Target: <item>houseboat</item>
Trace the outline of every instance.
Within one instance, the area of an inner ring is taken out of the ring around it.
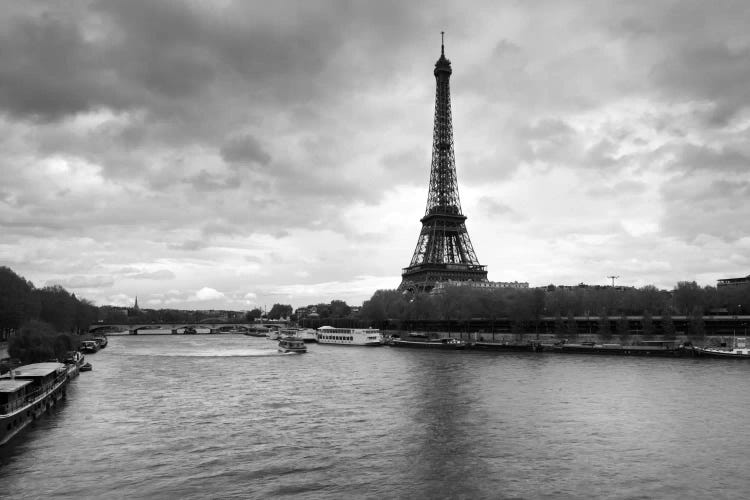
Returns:
[[[353,345],[362,346],[379,346],[383,345],[383,338],[380,330],[369,328],[365,329],[343,328],[336,328],[329,326],[324,326],[317,329],[316,336],[317,342],[321,344]]]
[[[258,337],[267,337],[271,329],[263,326],[250,326],[243,334],[247,336]]]
[[[79,350],[84,353],[90,354],[98,352],[100,348],[98,343],[92,340],[85,340],[80,343]]]
[[[3,375],[0,379],[0,445],[5,444],[33,421],[41,416],[63,398],[72,372],[64,364],[48,362],[20,366]],[[76,366],[71,370],[77,370]]]

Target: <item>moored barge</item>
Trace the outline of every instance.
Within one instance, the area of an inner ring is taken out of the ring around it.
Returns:
[[[478,341],[469,345],[469,348],[474,350],[491,351],[514,352],[541,352],[545,347],[538,341],[531,341],[525,344],[517,343],[510,343],[490,342]]]
[[[0,445],[5,444],[32,422],[41,416],[65,396],[66,388],[71,376],[77,374],[78,367],[74,365],[68,369],[64,364],[52,362],[22,365],[0,377]]]
[[[545,351],[561,353],[609,355],[667,357],[692,357],[698,355],[698,350],[689,343],[679,344],[675,341],[661,340],[655,341],[642,341],[636,345],[624,345],[611,343],[597,344],[593,342],[571,343],[565,342],[551,346],[546,346]]]
[[[403,347],[451,350],[462,350],[467,348],[467,343],[462,340],[451,338],[432,338],[423,334],[412,333],[408,335],[403,339],[395,336],[390,340],[389,345],[396,347]]]

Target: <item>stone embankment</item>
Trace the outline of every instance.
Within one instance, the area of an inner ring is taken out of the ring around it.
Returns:
[[[526,344],[532,341],[548,344],[553,344],[565,340],[570,343],[591,342],[598,344],[610,344],[637,345],[644,341],[673,341],[677,344],[691,342],[695,345],[708,346],[731,345],[734,341],[732,336],[720,336],[708,335],[701,338],[691,338],[685,335],[677,335],[670,339],[659,335],[646,336],[635,334],[623,336],[615,334],[605,336],[597,334],[579,333],[575,335],[547,333],[510,333],[464,332],[442,333],[433,332],[436,337],[450,337],[470,342],[486,342],[516,344]]]

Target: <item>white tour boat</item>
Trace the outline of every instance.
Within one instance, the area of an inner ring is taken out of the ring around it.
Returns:
[[[355,345],[362,346],[378,346],[383,345],[383,338],[380,330],[371,328],[365,329],[343,328],[336,328],[329,326],[324,326],[317,329],[317,342],[323,344]]]

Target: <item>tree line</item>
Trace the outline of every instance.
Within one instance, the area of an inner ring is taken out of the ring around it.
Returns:
[[[387,320],[456,320],[465,321],[476,318],[493,320],[503,318],[519,323],[530,323],[545,317],[573,318],[577,316],[604,317],[682,315],[696,317],[714,313],[736,315],[750,314],[750,286],[738,287],[701,287],[694,282],[682,281],[671,291],[660,290],[653,286],[638,288],[625,288],[581,286],[572,288],[551,286],[544,288],[522,289],[485,289],[460,286],[448,286],[440,294],[418,294],[404,293],[393,290],[377,290],[369,300],[364,302],[361,311],[362,319],[375,323],[381,323]]]
[[[543,318],[555,317],[560,325],[570,325],[575,317],[623,317],[630,315],[643,316],[647,323],[652,316],[670,317],[674,315],[691,316],[697,323],[704,314],[750,315],[750,286],[726,287],[699,286],[693,281],[682,281],[671,291],[660,290],[653,286],[638,288],[591,287],[582,285],[578,287],[549,287],[524,289],[481,289],[449,285],[441,294],[414,294],[388,290],[378,290],[364,303],[358,314],[352,314],[352,308],[340,300],[314,305],[317,321],[330,322],[339,319],[358,323],[376,325],[388,321],[450,320],[465,321],[475,318],[490,320],[505,319],[516,325],[533,325]],[[107,323],[198,323],[214,320],[242,322],[265,318],[269,319],[296,318],[291,305],[275,303],[267,314],[257,308],[247,312],[224,311],[224,318],[212,318],[209,312],[166,309],[125,310],[110,306],[97,307],[87,300],[79,298],[57,285],[38,288],[3,265],[0,269],[0,340],[8,339],[10,332],[19,332],[29,321],[39,329],[41,323],[48,324],[50,331],[66,334],[86,333],[90,325],[98,320]]]
[[[0,339],[6,338],[11,331],[17,331],[26,323],[30,321],[39,321],[49,324],[56,332],[75,333],[87,331],[90,324],[97,319],[98,308],[86,299],[79,299],[59,285],[48,286],[41,288],[37,288],[30,282],[19,276],[8,267],[2,266],[0,270]]]

